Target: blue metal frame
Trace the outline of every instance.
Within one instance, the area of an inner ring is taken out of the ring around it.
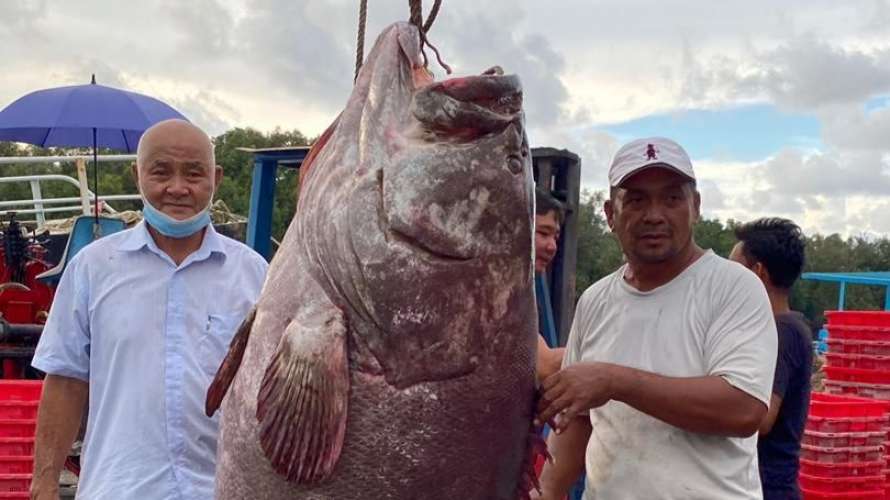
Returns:
[[[884,309],[890,311],[890,272],[868,272],[832,273],[812,272],[801,275],[803,279],[818,281],[833,282],[839,283],[839,289],[838,310],[844,310],[847,288],[847,284],[855,284],[885,287],[885,302]]]
[[[247,229],[246,244],[268,260],[271,256],[271,234],[274,206],[275,190],[277,182],[277,168],[281,166],[299,169],[308,152],[309,147],[284,147],[263,149],[245,148],[237,149],[252,153],[254,158],[254,170],[252,180],[250,204]]]

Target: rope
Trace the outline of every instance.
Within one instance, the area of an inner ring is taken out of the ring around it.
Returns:
[[[358,75],[363,62],[364,43],[367,12],[367,0],[360,0],[360,5],[359,22],[357,40],[356,60],[354,80],[357,80]]]
[[[422,14],[422,0],[409,0],[410,17],[409,22],[415,25],[419,30],[421,41],[421,47],[426,46],[430,47],[435,53],[438,63],[445,69],[448,74],[452,72],[451,68],[443,61],[437,48],[430,43],[426,35],[436,18],[440,9],[442,0],[435,0],[432,8],[424,24]],[[359,72],[363,63],[364,55],[364,43],[367,18],[367,0],[360,0],[360,7],[358,25],[355,69],[354,80],[357,80]],[[422,48],[421,53],[423,57],[425,67],[428,66],[428,57]]]
[[[442,0],[435,0],[432,8],[428,16],[426,21],[423,26],[422,31],[425,35],[429,31],[432,25],[435,20],[440,8]]]
[[[435,20],[440,9],[442,0],[435,0],[432,8],[424,24],[422,17],[422,0],[409,0],[410,17],[409,22],[413,24],[418,28],[421,40],[421,47],[426,46],[430,47],[434,51],[437,60],[440,66],[445,69],[447,74],[451,74],[452,71],[449,65],[443,61],[437,48],[430,43],[426,35]],[[429,62],[425,51],[421,49],[425,67],[427,67]]]
[[[422,0],[409,0],[409,4],[410,14],[409,22],[415,25],[419,29],[423,32],[422,7]]]

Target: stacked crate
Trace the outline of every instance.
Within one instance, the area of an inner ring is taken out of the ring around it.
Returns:
[[[41,394],[42,382],[29,380],[0,380],[0,499],[28,499],[33,469],[33,456],[38,402]]]
[[[864,398],[848,397],[813,392],[801,449],[800,472],[800,485],[806,499],[884,499],[884,452],[883,445],[888,429],[888,403]]]
[[[828,393],[840,396],[853,396],[883,403],[890,403],[890,312],[866,311],[830,311],[825,314],[828,320],[826,327],[828,332],[825,374],[825,389]],[[890,498],[890,436],[885,427],[882,442],[884,453],[882,457],[884,464],[882,472],[887,498]],[[874,445],[878,438],[877,429],[873,429],[871,435],[861,436]],[[851,409],[858,406],[850,403]]]

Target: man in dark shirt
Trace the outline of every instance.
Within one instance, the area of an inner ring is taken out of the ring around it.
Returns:
[[[778,355],[773,388],[769,410],[761,426],[758,447],[759,464],[764,500],[795,500],[801,498],[798,482],[800,444],[808,411],[813,350],[811,332],[803,315],[790,309],[789,300],[790,289],[801,273],[804,262],[804,240],[799,227],[789,220],[776,218],[765,218],[736,227],[735,232],[738,241],[729,258],[749,268],[760,277],[766,288],[776,320],[778,335]]]

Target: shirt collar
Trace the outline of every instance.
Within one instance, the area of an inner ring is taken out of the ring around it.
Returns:
[[[148,229],[147,225],[144,220],[138,223],[128,234],[123,240],[118,248],[122,251],[138,251],[146,247],[154,253],[161,255],[166,255],[157,246]],[[226,254],[221,235],[216,232],[212,224],[209,224],[206,229],[202,243],[198,250],[191,255],[184,262],[193,262],[207,259],[214,254],[218,254],[225,258]]]

